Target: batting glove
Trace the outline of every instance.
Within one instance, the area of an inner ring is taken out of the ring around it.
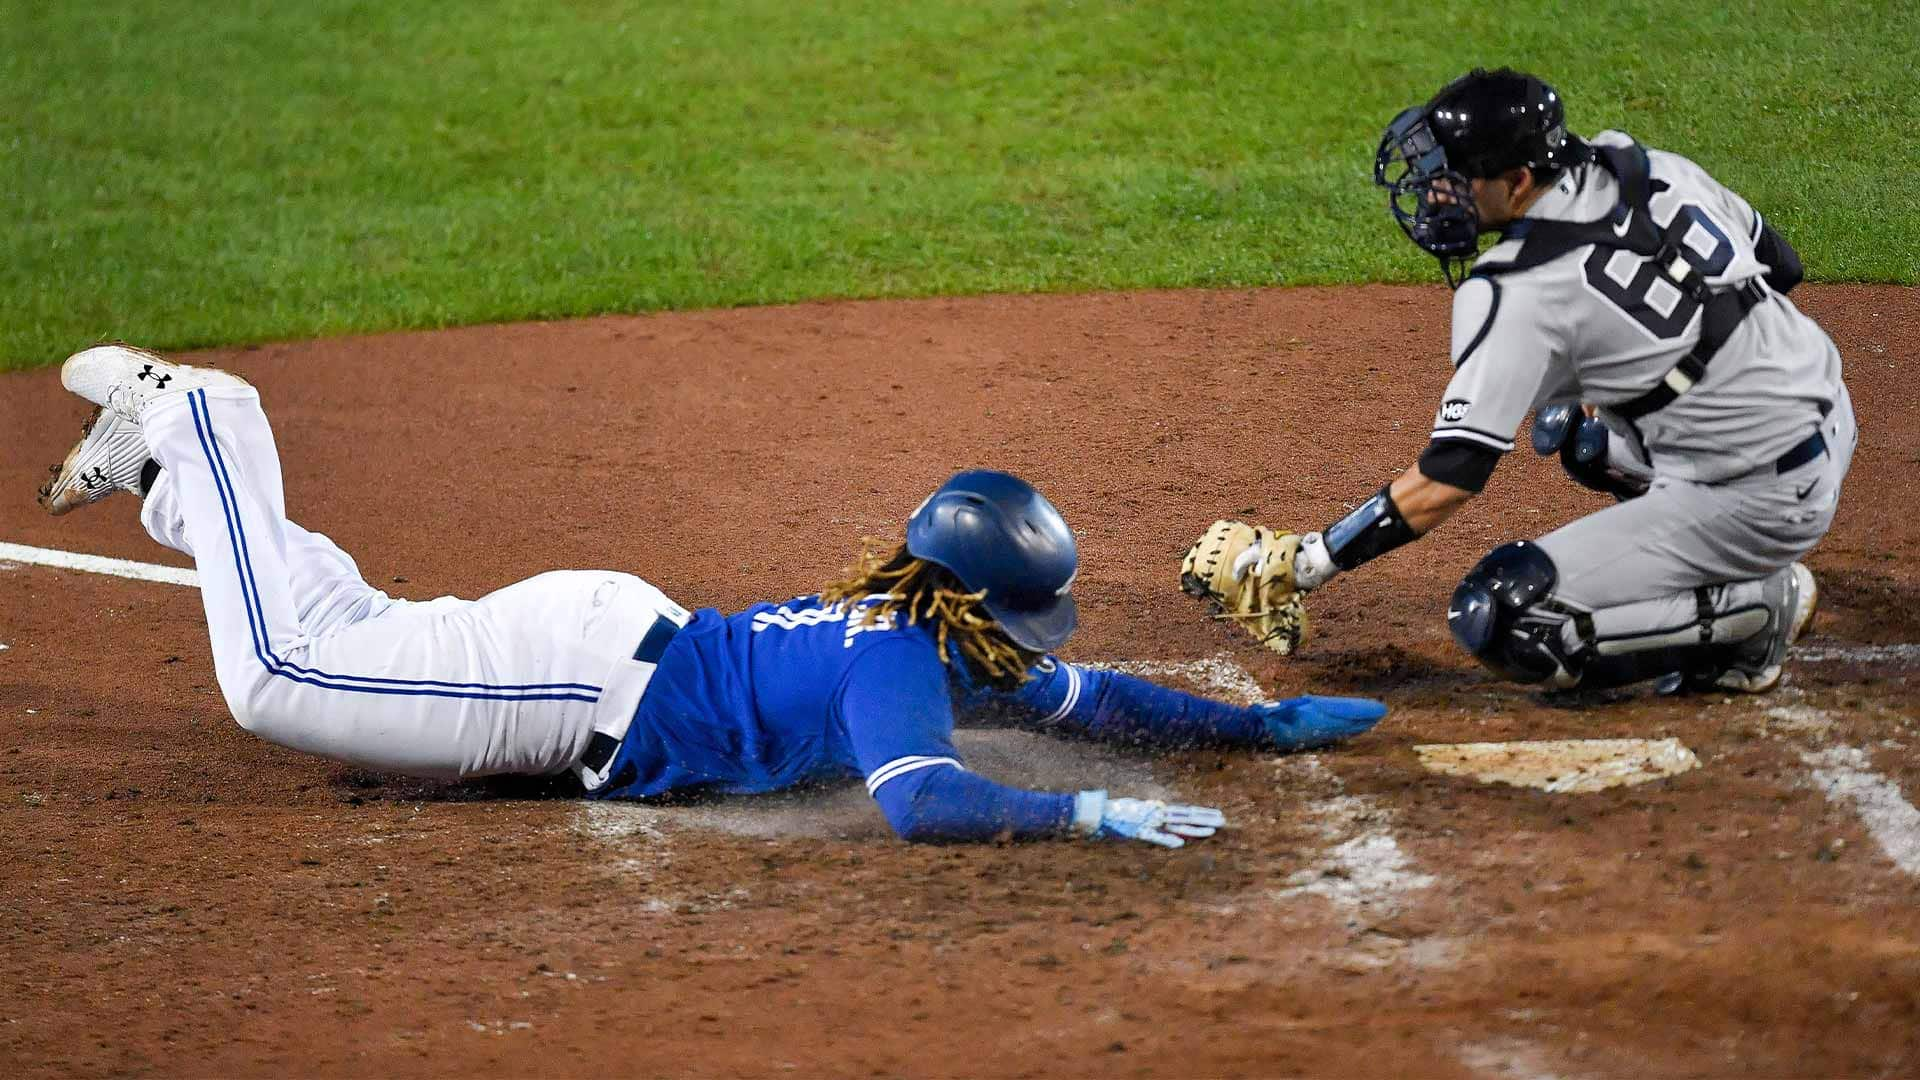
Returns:
[[[1359,698],[1306,695],[1280,701],[1259,704],[1252,707],[1263,719],[1269,736],[1276,748],[1283,750],[1305,749],[1329,745],[1365,732],[1386,716],[1388,709],[1384,703],[1369,698]]]
[[[1216,808],[1165,803],[1160,801],[1129,798],[1109,798],[1104,790],[1082,791],[1076,796],[1074,818],[1075,830],[1094,838],[1118,837],[1143,841],[1170,848],[1183,847],[1187,838],[1197,839],[1211,836],[1226,823],[1223,813]]]

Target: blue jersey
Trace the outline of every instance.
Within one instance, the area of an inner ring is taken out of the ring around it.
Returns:
[[[1063,729],[1123,740],[1183,744],[1259,744],[1268,731],[1261,713],[1172,691],[1119,674],[1087,671],[1046,657],[1019,691],[1000,692],[976,686],[959,660],[943,663],[935,636],[927,627],[871,613],[872,598],[852,607],[823,604],[811,596],[725,615],[708,608],[696,613],[668,646],[596,798],[641,798],[691,786],[732,793],[764,792],[820,779],[862,777],[898,834],[911,839],[975,839],[999,835],[1018,837],[1060,832],[1070,823],[1074,797],[1006,788],[967,772],[951,740],[957,714],[991,705],[1003,706],[1002,715],[1041,729]]]
[[[736,793],[769,791],[812,780],[863,774],[843,705],[846,694],[864,680],[900,683],[893,705],[913,722],[898,726],[927,731],[928,736],[901,743],[897,748],[951,756],[952,694],[932,636],[925,628],[869,618],[863,603],[849,620],[845,605],[822,606],[814,596],[776,604],[760,604],[729,616],[712,609],[699,610],[666,650],[610,774],[609,784],[595,795],[644,796],[695,785]],[[866,742],[885,741],[885,732],[862,732]]]

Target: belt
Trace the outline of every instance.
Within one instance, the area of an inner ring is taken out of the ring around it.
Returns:
[[[1827,452],[1828,446],[1823,434],[1817,430],[1816,432],[1784,453],[1774,464],[1775,474],[1783,474],[1810,462]]]
[[[663,614],[657,617],[634,651],[633,661],[656,666],[670,644],[682,627]],[[602,731],[595,731],[581,760],[583,771],[598,775],[603,774],[624,739]]]

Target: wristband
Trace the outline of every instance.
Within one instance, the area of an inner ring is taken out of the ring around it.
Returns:
[[[1078,793],[1075,797],[1072,826],[1074,831],[1083,835],[1092,836],[1098,833],[1103,819],[1107,798],[1105,790],[1086,790]]]
[[[1324,530],[1324,538],[1334,565],[1343,570],[1350,570],[1378,556],[1414,540],[1417,536],[1404,519],[1391,497],[1391,484],[1387,484],[1354,511]]]

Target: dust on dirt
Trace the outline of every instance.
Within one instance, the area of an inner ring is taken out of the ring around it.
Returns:
[[[1315,594],[1316,642],[1285,662],[1208,619],[1173,583],[1181,550],[1215,516],[1317,528],[1414,459],[1444,380],[1448,295],[1440,288],[1290,289],[828,304],[387,335],[201,354],[260,385],[281,446],[292,515],[338,539],[377,584],[401,595],[474,594],[558,565],[634,570],[690,604],[732,606],[812,588],[958,466],[1008,467],[1050,492],[1082,537],[1082,625],[1070,658],[1172,664],[1228,655],[1267,693],[1375,692],[1397,712],[1368,738],[1304,759],[1199,750],[1145,758],[992,733],[966,747],[981,772],[1019,782],[1168,794],[1224,807],[1234,827],[1182,851],[1073,843],[913,848],[885,838],[854,787],[751,801],[601,809],[526,788],[428,785],[356,773],[255,742],[224,716],[193,591],[24,566],[0,570],[0,998],[0,1059],[9,1075],[592,1073],[704,1075],[1901,1075],[1920,1070],[1920,884],[1887,854],[1920,781],[1913,757],[1920,581],[1906,480],[1919,462],[1920,291],[1808,285],[1794,295],[1841,343],[1863,434],[1835,532],[1812,558],[1828,607],[1785,691],[1771,699],[1551,699],[1489,681],[1453,648],[1440,616],[1450,587],[1485,550],[1602,505],[1523,450],[1444,532]],[[145,541],[128,498],[53,522],[30,497],[85,415],[49,371],[5,378],[0,536],[22,543],[177,564]],[[1673,737],[1695,750],[1702,767],[1667,780],[1589,795],[1549,794],[1427,774],[1411,748],[1434,742]]]

